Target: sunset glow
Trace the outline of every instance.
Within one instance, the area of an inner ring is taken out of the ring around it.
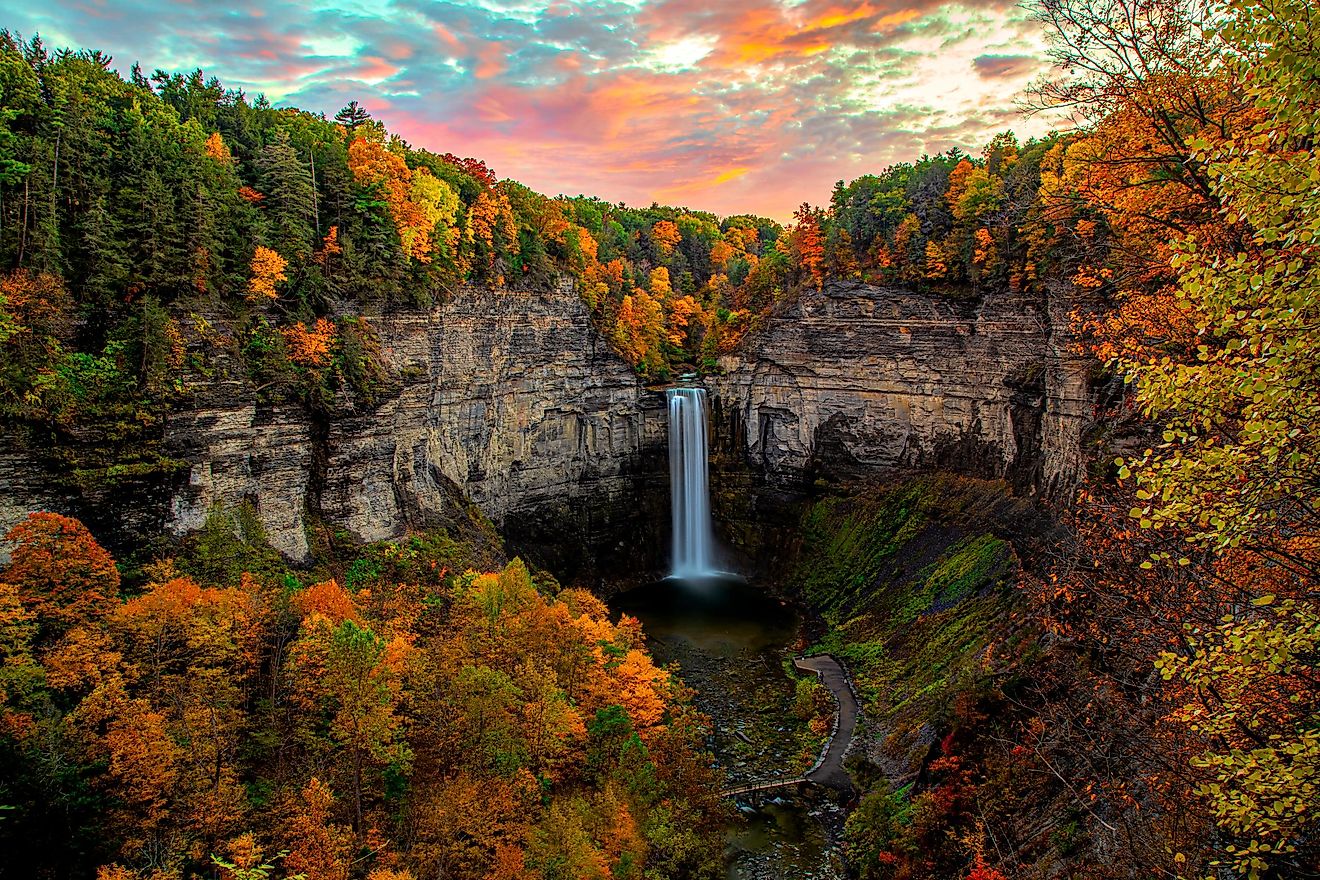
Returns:
[[[551,195],[587,193],[630,204],[672,199],[722,213],[754,212],[785,219],[802,200],[824,201],[833,183],[955,146],[974,151],[993,133],[1010,127],[1025,136],[1045,132],[1048,121],[1020,117],[1014,97],[1043,67],[1040,35],[1015,4],[1001,0],[961,3],[897,0],[858,3],[758,0],[622,0],[588,3],[517,0],[337,0],[316,6],[283,0],[221,4],[66,0],[37,4],[0,2],[7,26],[56,46],[94,46],[114,56],[117,68],[188,70],[199,66],[225,83],[285,104],[331,113],[356,99],[392,129],[419,146],[484,158],[495,170]]]

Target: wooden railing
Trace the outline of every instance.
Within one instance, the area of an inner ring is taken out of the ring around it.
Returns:
[[[805,777],[796,777],[788,779],[754,781],[743,785],[722,791],[720,797],[736,797],[741,795],[804,784],[810,781]]]

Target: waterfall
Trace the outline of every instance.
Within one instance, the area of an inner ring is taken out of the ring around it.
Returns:
[[[712,562],[712,534],[710,514],[707,463],[707,426],[704,388],[677,388],[667,391],[669,414],[669,448],[673,535],[672,576],[679,578],[709,577],[716,574]]]

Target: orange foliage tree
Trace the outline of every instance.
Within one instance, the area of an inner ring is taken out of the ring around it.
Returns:
[[[15,544],[10,563],[0,578],[14,587],[21,602],[38,624],[38,642],[48,642],[73,627],[98,621],[118,605],[119,573],[111,556],[78,520],[52,513],[34,513],[7,533],[4,539]]]
[[[796,223],[791,235],[794,256],[799,267],[806,272],[814,285],[818,288],[823,284],[825,260],[824,240],[821,229],[821,212],[805,203],[794,212]]]
[[[318,318],[310,329],[303,321],[280,329],[288,348],[290,361],[298,365],[311,368],[321,367],[327,364],[330,360],[336,339],[336,328],[333,322],[325,318]]]
[[[349,145],[349,167],[355,178],[362,186],[379,186],[398,233],[404,253],[421,263],[430,263],[435,245],[434,237],[438,225],[441,230],[441,240],[452,246],[456,241],[456,231],[453,226],[458,204],[457,196],[446,183],[437,179],[424,167],[410,168],[403,157],[379,142],[358,137]]]
[[[257,300],[278,298],[276,284],[288,280],[285,271],[288,262],[276,251],[258,244],[251,261],[251,275],[248,286],[249,299]]]
[[[676,224],[668,220],[662,220],[653,225],[651,231],[652,240],[656,243],[658,249],[662,256],[667,256],[672,253],[682,239],[681,232]]]

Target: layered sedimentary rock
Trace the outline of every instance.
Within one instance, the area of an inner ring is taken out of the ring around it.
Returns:
[[[312,512],[356,540],[371,541],[397,537],[412,529],[453,525],[472,515],[471,504],[515,543],[570,571],[595,562],[594,556],[626,556],[651,550],[645,524],[658,515],[634,503],[639,488],[663,468],[664,413],[590,324],[589,313],[569,286],[546,293],[466,289],[446,304],[428,312],[373,319],[385,366],[397,391],[375,409],[358,408],[343,399],[331,414],[315,420],[296,408],[263,407],[237,389],[228,394],[206,394],[207,403],[172,420],[171,433],[182,457],[194,463],[187,483],[173,496],[169,527],[179,534],[196,528],[212,506],[252,502],[276,547],[293,559],[308,555],[307,514]],[[643,528],[621,547],[620,534]]]
[[[212,355],[211,379],[199,384],[191,406],[170,416],[164,441],[171,457],[188,464],[187,474],[170,486],[168,507],[163,513],[164,528],[172,535],[182,536],[201,527],[214,507],[232,508],[244,503],[252,504],[273,547],[292,560],[306,560],[309,555],[307,516],[317,502],[309,492],[315,451],[313,423],[304,406],[262,402],[246,378],[244,368],[230,346],[220,346]]]
[[[589,314],[570,287],[545,295],[516,292],[466,293],[429,314],[394,317],[376,322],[386,362],[395,375],[412,378],[399,395],[371,413],[334,420],[327,431],[321,508],[324,517],[364,540],[393,537],[406,528],[447,522],[446,510],[469,499],[512,542],[569,571],[597,561],[587,557],[649,555],[659,541],[649,524],[664,512],[640,507],[637,500],[663,479],[665,421],[660,399],[640,386],[634,374],[590,325]]]
[[[252,504],[275,547],[292,560],[308,559],[315,526],[358,540],[378,540],[433,526],[460,528],[484,514],[518,551],[568,577],[605,571],[656,572],[668,561],[668,494],[664,396],[645,388],[591,325],[589,313],[569,285],[543,293],[468,288],[432,311],[374,318],[390,390],[371,408],[345,396],[320,415],[300,405],[262,402],[233,346],[218,346],[211,372],[188,407],[171,415],[162,442],[169,459],[182,463],[178,477],[90,497],[52,479],[17,433],[0,434],[0,527],[6,528],[31,509],[54,509],[82,517],[112,543],[132,545],[161,531],[180,536],[200,527],[212,508]],[[974,301],[850,283],[835,283],[807,293],[750,337],[708,382],[712,411],[714,517],[727,542],[767,563],[797,525],[794,504],[816,479],[929,467],[1008,480],[1024,494],[1056,493],[1072,485],[1083,463],[1080,441],[1090,416],[1086,361],[1071,353],[1063,302],[999,292]]]
[[[860,471],[937,468],[1009,480],[1025,492],[1048,491],[1073,483],[1082,458],[1077,451],[1088,400],[1084,365],[1079,369],[1057,324],[1061,318],[1044,302],[1010,294],[990,294],[977,303],[855,283],[835,283],[807,294],[772,319],[739,352],[721,359],[722,375],[711,382],[725,461],[741,459],[777,486],[800,484],[818,474],[847,476]]]
[[[1065,301],[998,291],[967,300],[853,283],[834,283],[805,294],[746,340],[740,351],[721,360],[723,374],[710,382],[717,436],[715,518],[728,545],[741,548],[749,570],[776,571],[791,557],[799,529],[797,499],[812,493],[815,481],[919,470],[941,470],[1008,481],[1020,495],[1061,497],[1074,485],[1085,463],[1081,442],[1091,418],[1090,363],[1073,349]]]

